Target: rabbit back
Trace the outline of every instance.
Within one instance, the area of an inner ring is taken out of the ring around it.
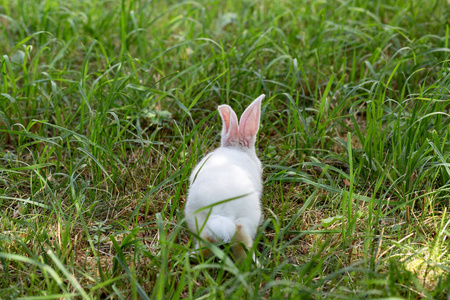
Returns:
[[[231,148],[220,147],[201,160],[192,173],[190,180],[191,183],[186,206],[186,214],[188,218],[188,224],[191,230],[194,230],[195,222],[194,213],[197,217],[197,223],[202,224],[209,214],[227,217],[234,221],[241,218],[246,218],[250,220],[246,223],[254,223],[256,228],[259,225],[261,214],[260,196],[262,188],[261,179],[261,165],[258,159],[243,151]],[[208,208],[195,214],[195,212],[207,206],[212,206],[211,213]],[[216,205],[214,204],[223,201],[227,201]],[[229,201],[225,200],[233,198],[237,198]]]

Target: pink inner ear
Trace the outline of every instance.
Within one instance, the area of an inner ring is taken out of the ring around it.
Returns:
[[[226,105],[222,105],[218,107],[219,112],[223,122],[223,129],[227,132],[229,131],[230,123],[230,118],[229,107]]]
[[[254,144],[256,140],[256,135],[259,128],[260,120],[261,102],[265,95],[262,95],[256,99],[244,112],[241,117],[239,124],[239,133],[241,141],[246,147],[250,146]]]
[[[223,122],[222,137],[222,146],[229,146],[238,143],[239,139],[238,119],[234,111],[227,105],[220,105],[218,109]]]

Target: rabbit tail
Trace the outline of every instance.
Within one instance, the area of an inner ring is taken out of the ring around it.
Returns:
[[[252,239],[247,231],[240,222],[235,222],[229,218],[218,215],[211,215],[207,221],[204,229],[201,235],[202,239],[206,240],[211,243],[221,242],[228,243],[233,243],[232,248],[233,255],[238,260],[243,260],[246,256],[246,251],[242,246],[243,243],[248,249],[252,244]],[[209,249],[203,247],[202,243],[200,243],[200,247],[204,248],[201,253],[206,259],[213,255]]]
[[[205,239],[211,242],[223,242],[227,243],[232,240],[236,232],[236,224],[229,218],[219,215],[210,215],[206,223],[206,225],[203,231],[205,233],[200,235]]]

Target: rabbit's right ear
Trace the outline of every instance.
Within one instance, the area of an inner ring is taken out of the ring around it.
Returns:
[[[261,107],[261,103],[265,96],[266,95],[262,94],[249,105],[242,115],[239,123],[239,127],[240,140],[241,144],[246,147],[250,147],[254,146],[256,139],[256,135],[259,129],[260,121]]]
[[[221,144],[223,146],[231,146],[239,144],[239,136],[238,119],[235,113],[230,106],[226,105],[221,105],[217,108],[221,117],[223,125],[222,131]]]

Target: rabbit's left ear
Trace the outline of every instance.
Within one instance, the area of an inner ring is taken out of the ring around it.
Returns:
[[[237,117],[235,113],[230,106],[226,105],[221,105],[217,108],[221,117],[223,125],[222,131],[221,144],[223,146],[230,146],[235,145],[239,143],[239,136],[238,121]]]
[[[260,123],[261,102],[266,97],[263,93],[249,105],[244,112],[241,117],[239,124],[239,130],[240,142],[244,144],[244,146],[248,147],[253,146],[256,140],[256,135],[259,129]]]

